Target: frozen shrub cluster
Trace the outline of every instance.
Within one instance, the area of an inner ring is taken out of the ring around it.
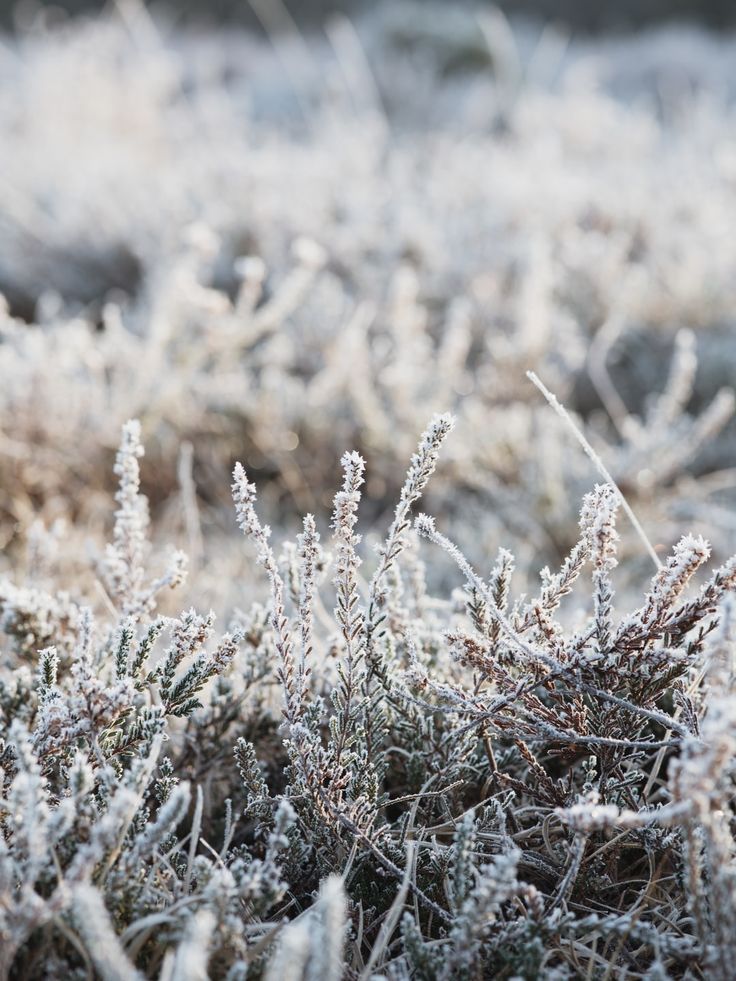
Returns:
[[[382,545],[370,556],[356,532],[367,466],[357,451],[342,456],[343,483],[334,498],[328,555],[311,514],[296,542],[278,554],[258,513],[256,487],[237,463],[231,493],[247,550],[265,572],[269,599],[236,610],[225,633],[215,633],[213,612],[156,613],[163,592],[181,587],[186,564],[178,552],[153,576],[145,498],[140,494],[140,426],[126,423],[115,466],[119,487],[111,542],[99,566],[99,587],[94,598],[3,582],[0,606],[5,637],[0,675],[0,971],[3,977],[309,979],[579,978],[626,974],[639,978],[732,977],[735,907],[736,844],[733,828],[735,558],[707,572],[711,547],[702,537],[684,536],[657,568],[638,605],[616,601],[620,492],[610,484],[597,484],[582,501],[578,539],[557,571],[545,568],[533,593],[517,593],[514,554],[502,547],[490,571],[477,571],[433,517],[416,511],[456,420],[434,416],[416,448]],[[440,552],[456,567],[458,589],[444,596],[429,590],[423,564]]]
[[[736,954],[735,691],[734,361],[736,288],[733,42],[674,32],[594,44],[513,27],[488,8],[476,19],[456,5],[387,4],[303,38],[269,1],[267,39],[244,33],[190,35],[151,21],[142,5],[127,0],[104,18],[46,26],[41,15],[0,52],[0,367],[0,978],[450,981],[454,979],[731,978]]]
[[[328,509],[332,491],[326,476],[346,445],[355,447],[371,465],[364,495],[374,514],[384,514],[412,448],[411,437],[438,408],[451,408],[463,423],[437,490],[473,514],[474,535],[462,543],[476,559],[510,534],[525,572],[540,554],[551,563],[575,542],[577,502],[593,473],[523,376],[531,368],[586,422],[614,477],[660,541],[670,541],[683,522],[728,548],[736,546],[730,511],[734,442],[727,352],[733,352],[736,260],[734,245],[733,48],[701,34],[660,33],[636,42],[566,42],[554,31],[512,30],[498,14],[392,2],[303,38],[287,31],[267,40],[239,31],[193,35],[151,22],[143,6],[126,1],[114,16],[46,27],[40,19],[0,48],[0,142],[7,147],[0,189],[0,410],[3,416],[1,530],[15,547],[41,509],[46,522],[73,515],[100,532],[108,504],[110,465],[122,423],[140,417],[148,446],[146,479],[155,520],[173,517],[182,443],[191,442],[190,470],[200,495],[206,557],[227,547],[210,535],[228,526],[220,471],[241,452],[258,472],[266,515],[274,522]]]

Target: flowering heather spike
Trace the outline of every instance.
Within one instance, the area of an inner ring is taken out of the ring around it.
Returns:
[[[412,457],[388,534],[379,552],[379,564],[370,582],[366,629],[367,652],[373,668],[379,669],[373,651],[373,637],[385,604],[387,589],[385,581],[394,568],[397,559],[405,547],[407,533],[411,526],[411,508],[419,501],[436,466],[442,444],[453,428],[456,420],[450,413],[434,416],[420,439],[417,450]]]
[[[115,662],[117,679],[121,679],[127,676],[129,672],[129,657],[132,644],[135,634],[135,624],[133,618],[128,618],[122,623],[116,639]]]
[[[399,524],[405,516],[407,508],[419,499],[435,469],[442,444],[455,425],[455,419],[450,413],[434,415],[428,427],[421,436],[416,453],[412,457],[410,466],[400,496],[400,503],[397,508],[396,519]]]
[[[279,657],[279,676],[284,690],[284,713],[288,722],[294,724],[298,722],[301,712],[297,679],[293,658],[293,645],[284,603],[284,586],[272,548],[269,544],[270,528],[262,525],[255,510],[256,488],[247,479],[244,469],[240,463],[236,463],[233,474],[232,490],[239,526],[254,544],[258,563],[265,567],[271,586],[271,599],[272,605],[270,620]]]
[[[312,651],[313,635],[313,611],[316,565],[319,555],[319,545],[320,539],[313,516],[310,514],[304,517],[303,532],[298,538],[298,553],[301,564],[300,571],[300,587],[299,610],[300,636],[301,640],[298,679],[299,697],[302,702],[306,698],[308,681],[309,662]]]
[[[670,606],[681,594],[694,574],[710,557],[710,544],[701,536],[686,535],[674,547],[673,554],[664,568],[654,579],[647,607],[651,605],[658,607],[663,603]],[[643,619],[648,619],[647,613]]]
[[[249,809],[255,809],[261,806],[263,801],[268,800],[269,795],[267,786],[257,760],[253,744],[240,737],[237,741],[235,747],[235,758],[240,776],[247,794]]]
[[[489,577],[489,587],[496,606],[503,614],[507,611],[510,595],[511,581],[515,567],[515,559],[512,553],[504,548],[499,548],[496,562]],[[490,624],[486,623],[485,604],[483,604],[483,615],[484,627],[491,644],[496,644],[500,636],[500,625],[498,620],[493,619]],[[477,592],[473,591],[474,596],[478,596]]]
[[[411,507],[419,501],[435,469],[442,444],[455,425],[454,417],[449,414],[435,415],[422,435],[403,484],[394,518],[384,545],[381,551],[381,561],[371,584],[371,595],[376,594],[381,578],[389,571],[405,544],[405,534],[410,526],[409,518]]]
[[[640,637],[649,633],[662,633],[665,627],[666,618],[696,572],[710,557],[710,544],[703,538],[686,535],[676,544],[668,561],[653,578],[651,587],[643,606],[620,627],[616,638],[618,643],[632,645],[637,643]]]
[[[365,461],[356,453],[346,453],[341,460],[344,476],[342,489],[335,494],[332,521],[336,546],[336,571],[333,581],[343,602],[343,609],[335,612],[340,622],[344,616],[350,617],[352,613],[352,606],[357,596],[357,585],[356,574],[361,562],[356,550],[361,538],[352,531],[357,521],[357,512],[360,501],[360,488],[364,479]]]
[[[51,647],[41,651],[39,655],[39,669],[38,676],[39,694],[41,698],[44,698],[56,684],[58,671],[59,661],[58,655],[55,648]]]
[[[266,544],[270,535],[270,530],[267,525],[262,527],[255,510],[255,504],[257,496],[256,486],[249,482],[242,464],[238,462],[234,466],[232,490],[239,526],[247,536],[251,537],[256,545],[258,561],[266,566],[270,547]]]
[[[619,504],[618,496],[614,489],[608,485],[597,485],[594,491],[584,498],[581,514],[580,523],[582,534],[589,536],[593,573],[593,584],[594,618],[598,650],[603,656],[608,655],[611,641],[612,621],[612,601],[614,593],[611,581],[610,574],[617,564],[616,550],[619,537],[615,527],[616,515]]]
[[[336,770],[343,766],[343,759],[352,731],[356,725],[360,706],[359,701],[364,672],[363,667],[365,616],[360,603],[357,574],[361,561],[356,549],[361,539],[354,531],[360,499],[360,488],[364,479],[365,462],[358,453],[345,453],[341,461],[344,475],[342,489],[335,494],[332,522],[336,554],[334,583],[337,603],[333,614],[341,630],[345,652],[338,686],[334,695],[337,712],[330,748]]]
[[[105,565],[107,584],[113,598],[122,605],[124,613],[138,598],[143,586],[145,572],[144,565],[147,541],[148,516],[146,499],[140,494],[140,479],[139,460],[144,453],[140,438],[141,428],[138,420],[131,420],[123,426],[121,443],[117,455],[114,470],[119,480],[119,487],[115,496],[118,506],[115,515],[113,542],[107,549]]]
[[[186,576],[187,558],[180,550],[173,550],[165,575],[146,583],[145,560],[150,547],[147,537],[149,519],[147,499],[140,492],[139,458],[145,454],[140,439],[140,422],[131,419],[124,427],[114,469],[119,479],[119,487],[115,497],[119,507],[116,511],[112,543],[107,545],[102,570],[110,597],[119,605],[122,619],[139,620],[143,613],[150,612],[155,606],[157,594],[164,588],[174,589],[183,583]]]

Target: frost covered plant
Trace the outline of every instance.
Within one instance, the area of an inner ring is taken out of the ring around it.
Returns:
[[[337,662],[334,677],[337,693],[330,713],[317,672],[315,642],[309,645],[315,666],[295,720],[289,686],[283,685],[292,797],[301,827],[314,829],[315,810],[328,868],[346,837],[381,878],[395,883],[382,900],[374,878],[361,883],[359,858],[352,857],[346,888],[362,912],[385,906],[368,959],[371,968],[398,977],[452,978],[510,969],[524,976],[574,977],[578,970],[619,969],[624,960],[642,975],[714,962],[714,954],[696,935],[687,940],[689,890],[675,874],[651,896],[664,864],[682,867],[687,860],[686,838],[653,828],[658,821],[686,825],[686,813],[676,802],[682,791],[657,779],[664,762],[687,758],[698,730],[696,703],[688,690],[701,677],[721,601],[736,586],[736,562],[725,563],[688,597],[687,585],[710,555],[704,540],[686,535],[657,571],[640,607],[617,619],[613,605],[619,495],[610,485],[598,485],[582,502],[579,540],[557,574],[544,569],[539,596],[512,601],[513,555],[502,549],[488,580],[483,579],[426,515],[416,518],[417,532],[451,554],[466,581],[464,605],[429,600],[411,559],[407,500],[417,504],[423,485],[414,493],[417,472],[431,471],[451,420],[439,417],[422,438],[385,545],[379,549],[377,571],[362,591],[355,587],[358,542],[352,530],[364,467],[355,453],[343,457],[344,483],[335,503],[336,633],[325,640]],[[254,510],[254,490],[238,466],[233,489],[244,529],[255,541],[262,562],[273,569]],[[337,767],[336,745],[349,705],[359,706],[351,728],[353,755],[374,786],[366,797],[365,779]],[[592,569],[590,616],[577,615],[572,630],[560,616],[563,601],[578,584],[587,564]],[[299,975],[309,956],[309,943],[295,927],[278,955]],[[271,577],[280,649],[291,650],[282,583]],[[605,830],[622,815],[629,833],[611,837]],[[632,885],[653,860],[657,875],[642,878],[639,893]],[[380,594],[381,616],[364,614]],[[400,925],[402,946],[392,951],[391,938]],[[414,914],[399,911],[413,897]],[[299,621],[307,612],[302,604],[294,610]],[[371,747],[361,760],[360,743]]]
[[[258,869],[243,858],[216,861],[198,854],[203,804],[200,786],[190,819],[191,785],[181,774],[183,740],[196,738],[202,691],[236,660],[243,639],[238,627],[213,641],[214,613],[203,617],[191,609],[176,617],[154,616],[157,597],[162,588],[179,585],[184,564],[177,554],[170,572],[152,580],[147,573],[146,502],[139,492],[139,425],[132,421],[125,426],[116,466],[120,483],[113,541],[106,554],[107,607],[101,612],[59,596],[51,601],[3,584],[3,625],[7,639],[16,641],[6,654],[0,680],[0,972],[4,978],[26,972],[44,975],[91,964],[102,977],[140,977],[141,970],[154,971],[167,949],[152,942],[155,927],[163,926],[171,944],[188,936],[195,917],[202,933],[209,922],[224,936],[230,911],[250,892],[262,900],[264,888],[247,884]],[[285,801],[281,828],[266,854],[267,876],[278,882],[276,861],[290,813]],[[30,628],[29,611],[45,610],[44,629]],[[191,826],[189,843],[174,833],[185,820]],[[179,747],[174,760],[161,752],[166,741]],[[58,643],[38,650],[40,641]],[[209,697],[210,712],[218,699]],[[19,624],[25,623],[21,644]]]
[[[564,55],[554,32],[516,35],[499,17],[394,1],[299,41],[159,29],[136,2],[107,17],[24,31],[0,44],[0,139],[7,148],[0,190],[0,541],[4,544],[0,585],[0,977],[302,979],[731,978],[735,952],[733,776],[734,402],[728,366],[734,343],[733,42],[662,34],[638,41],[571,41]],[[604,458],[603,484],[568,435],[572,419],[589,454]]]
[[[151,575],[138,425],[126,423],[115,467],[119,483],[111,543],[98,566],[107,588],[87,597],[2,583],[5,652],[0,673],[0,975],[180,979],[467,979],[491,976],[555,979],[630,973],[633,978],[709,975],[726,981],[732,964],[736,857],[732,805],[735,557],[695,583],[711,555],[707,541],[688,534],[660,561],[638,606],[617,595],[621,495],[611,484],[596,485],[582,500],[578,539],[556,572],[543,568],[536,592],[516,594],[514,554],[502,546],[486,574],[477,571],[433,517],[416,513],[455,421],[439,414],[419,440],[382,543],[367,551],[358,530],[368,467],[358,452],[345,452],[328,533],[308,514],[296,542],[277,553],[258,514],[256,488],[238,463],[231,484],[237,520],[268,582],[268,601],[233,611],[228,632],[216,637],[214,613],[159,614],[164,589],[179,587],[185,564],[177,555],[167,573]],[[424,563],[446,556],[463,586],[445,597],[431,593]]]

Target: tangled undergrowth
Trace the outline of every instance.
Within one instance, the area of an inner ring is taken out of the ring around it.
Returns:
[[[256,488],[238,463],[232,488],[238,522],[271,587],[269,601],[236,611],[224,634],[215,634],[213,612],[157,616],[158,596],[183,581],[186,559],[176,552],[153,573],[147,537],[147,503],[140,491],[140,426],[126,423],[115,468],[119,483],[112,541],[98,561],[101,590],[91,603],[50,583],[40,547],[29,583],[1,585],[4,655],[0,683],[0,972],[7,978],[316,979],[633,978],[730,977],[734,953],[736,846],[733,833],[735,558],[707,573],[699,589],[690,586],[711,555],[707,541],[686,535],[657,569],[638,607],[614,610],[620,492],[612,484],[599,484],[583,499],[577,541],[557,572],[544,568],[534,595],[516,594],[513,553],[501,547],[491,570],[476,571],[431,516],[415,512],[455,420],[437,415],[419,441],[383,544],[369,560],[355,531],[366,463],[355,451],[342,456],[343,482],[334,499],[328,555],[312,515],[305,516],[302,533],[277,556],[256,510]],[[460,586],[448,596],[434,597],[427,589],[424,563],[438,549],[454,561]]]

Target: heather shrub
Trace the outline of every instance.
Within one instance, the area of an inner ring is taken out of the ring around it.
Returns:
[[[383,543],[372,558],[363,555],[356,527],[366,464],[355,451],[342,456],[343,486],[335,493],[328,555],[311,514],[296,542],[277,555],[257,512],[256,487],[237,463],[232,488],[237,519],[269,584],[268,600],[234,612],[226,633],[214,635],[214,613],[156,614],[160,592],[179,587],[186,560],[177,552],[152,576],[145,499],[140,492],[140,428],[126,423],[115,466],[119,484],[112,540],[99,563],[99,593],[91,602],[33,584],[3,584],[1,611],[6,643],[0,686],[1,777],[0,930],[3,976],[365,978],[579,977],[629,970],[633,977],[730,976],[734,848],[730,819],[735,558],[707,574],[699,588],[688,588],[711,554],[706,540],[686,535],[658,567],[639,605],[625,613],[614,610],[620,491],[600,483],[582,501],[578,539],[557,573],[544,568],[535,594],[516,594],[513,554],[502,547],[490,572],[480,574],[427,514],[413,516],[455,420],[446,415],[434,418],[418,443]],[[420,538],[453,559],[460,586],[443,598],[428,591]],[[565,616],[562,609],[586,578],[589,598]]]
[[[441,5],[422,20],[402,1],[302,36],[282,18],[266,39],[237,31],[191,35],[126,2],[104,18],[48,25],[41,14],[0,50],[2,165],[0,223],[0,977],[429,981],[490,978],[731,978],[735,929],[733,808],[734,352],[733,42],[690,32],[586,42]]]

